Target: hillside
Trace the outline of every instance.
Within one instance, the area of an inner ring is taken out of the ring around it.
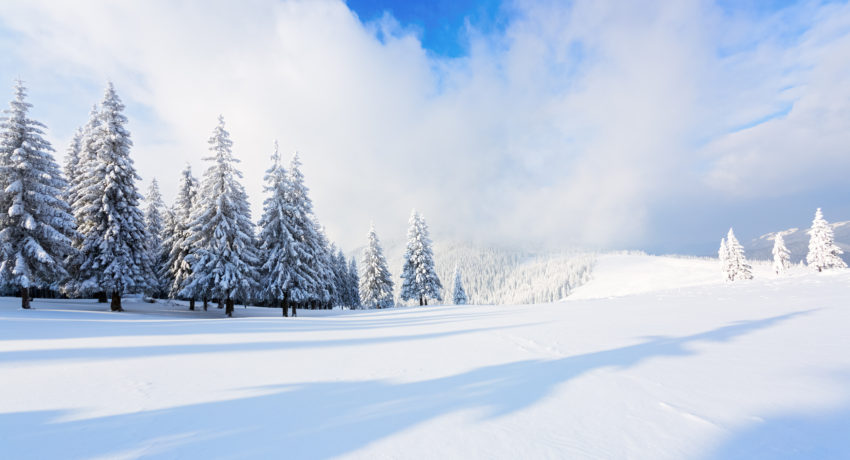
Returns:
[[[850,424],[850,310],[847,306],[850,270],[819,274],[805,272],[779,278],[766,276],[733,285],[708,282],[708,261],[636,258],[631,267],[666,266],[667,274],[658,276],[680,286],[656,282],[653,292],[537,305],[413,307],[384,310],[303,312],[298,318],[280,318],[278,310],[237,307],[234,320],[221,319],[221,311],[189,312],[181,305],[126,302],[127,313],[107,313],[104,306],[88,301],[35,300],[33,311],[19,310],[15,298],[0,299],[0,369],[4,390],[0,395],[0,449],[5,459],[147,458],[625,458],[648,459],[713,458],[849,458],[850,450],[846,437]],[[603,258],[587,289],[627,282],[614,258]]]

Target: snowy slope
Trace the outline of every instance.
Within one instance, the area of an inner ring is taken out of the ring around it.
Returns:
[[[641,253],[610,253],[598,255],[588,281],[574,290],[567,300],[575,300],[614,297],[651,292],[671,290],[703,285],[722,284],[722,278],[718,259],[675,256],[654,256]],[[755,277],[775,278],[769,263],[758,261],[751,261]]]
[[[17,299],[0,299],[0,457],[5,458],[492,458],[850,458],[850,338],[849,271],[820,274],[809,273],[728,285],[712,284],[613,298],[534,305],[404,308],[380,311],[304,312],[297,318],[279,318],[279,310],[237,307],[234,320],[221,319],[221,311],[187,312],[184,307],[127,302],[128,313],[109,313],[97,303],[37,300],[33,311],[18,310]]]
[[[780,231],[787,246],[790,252],[792,263],[798,263],[804,259],[808,251],[809,236],[807,232],[808,228],[793,228]],[[755,259],[772,260],[772,250],[776,234],[780,232],[773,232],[761,236],[753,240],[746,247],[748,257]],[[835,236],[835,241],[845,252],[842,256],[843,260],[850,263],[850,221],[831,223]]]

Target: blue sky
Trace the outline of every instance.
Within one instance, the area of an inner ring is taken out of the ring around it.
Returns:
[[[127,106],[143,188],[156,176],[168,201],[173,197],[180,169],[187,162],[201,175],[207,140],[220,112],[227,119],[257,219],[262,205],[262,177],[274,138],[285,152],[300,151],[317,213],[332,239],[349,248],[361,245],[372,220],[383,239],[402,239],[411,207],[423,211],[436,236],[492,242],[645,249],[649,251],[711,254],[730,225],[745,240],[779,229],[808,226],[816,207],[823,207],[828,220],[850,220],[850,189],[845,175],[850,163],[850,8],[846,2],[735,1],[627,2],[600,0],[443,1],[421,2],[350,0],[253,0],[242,5],[224,1],[77,2],[9,1],[0,3],[0,82],[22,77],[29,85],[34,116],[45,123],[59,156],[110,78]]]

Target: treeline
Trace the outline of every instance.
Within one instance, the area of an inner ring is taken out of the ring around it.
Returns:
[[[342,251],[329,241],[314,213],[297,153],[284,168],[275,142],[270,166],[265,175],[263,212],[256,229],[224,119],[220,117],[209,141],[208,168],[199,182],[188,165],[182,172],[175,202],[169,208],[163,203],[156,179],[152,180],[144,211],[136,182],[139,178],[130,155],[132,144],[123,105],[112,84],[108,84],[102,101],[92,108],[88,122],[75,133],[61,170],[52,154],[53,148],[43,137],[44,124],[29,118],[24,85],[19,80],[15,87],[15,97],[0,124],[0,283],[5,290],[19,289],[23,308],[30,308],[29,293],[32,289],[51,290],[70,297],[95,296],[115,311],[122,311],[122,295],[139,292],[151,297],[187,300],[192,311],[199,300],[204,310],[214,302],[232,317],[235,302],[281,308],[284,316],[295,315],[298,308],[325,309],[340,306],[351,308],[382,308],[394,305],[393,282],[373,227],[359,272],[354,257],[347,261]],[[401,297],[427,303],[428,298],[440,300],[442,287],[434,269],[431,243],[424,219],[414,211],[403,272]]]

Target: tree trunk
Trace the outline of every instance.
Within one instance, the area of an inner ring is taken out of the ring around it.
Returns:
[[[234,309],[234,302],[231,298],[227,298],[225,302],[226,304],[226,309],[225,314],[226,312],[227,317],[232,317],[232,316]]]
[[[427,306],[428,304],[428,300],[426,296],[424,299],[424,305]]]
[[[208,307],[208,300],[205,296],[203,299],[203,307],[204,311],[207,311]]]
[[[29,289],[26,287],[21,287],[21,303],[22,309],[30,309]]]
[[[106,303],[107,301],[107,294],[104,290],[100,292],[96,293],[95,295],[96,299],[97,297],[98,303]]]
[[[191,297],[189,305],[189,310],[194,311],[195,309],[195,299]]]
[[[284,299],[281,301],[282,315],[284,317],[288,317],[288,312],[289,306],[287,300],[286,295],[284,295]]]
[[[419,299],[419,306],[423,306],[423,298],[420,294]]]
[[[292,303],[291,304],[291,310],[292,308],[291,315],[292,317],[296,317],[297,315],[297,310],[296,312],[297,305],[298,304],[294,302]]]
[[[218,298],[220,299],[217,300],[218,304],[217,308],[220,309],[224,308],[222,299]]]
[[[120,291],[116,289],[117,290],[113,290],[110,308],[111,308],[111,311],[123,311],[121,304],[121,295]]]

